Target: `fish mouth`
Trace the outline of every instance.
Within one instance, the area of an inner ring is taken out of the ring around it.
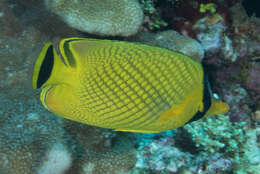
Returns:
[[[50,111],[50,110],[46,102],[46,98],[48,93],[54,86],[55,85],[49,85],[45,86],[42,90],[40,95],[40,99],[42,104],[46,109]]]

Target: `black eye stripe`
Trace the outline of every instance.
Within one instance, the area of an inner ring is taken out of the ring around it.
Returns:
[[[37,81],[37,88],[40,88],[49,78],[51,74],[53,67],[54,63],[54,59],[53,46],[51,45],[48,49],[46,53],[43,61],[41,65],[40,70]]]

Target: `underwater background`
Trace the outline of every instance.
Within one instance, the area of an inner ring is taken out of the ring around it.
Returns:
[[[260,0],[129,0],[0,0],[0,174],[260,174],[260,45]],[[50,41],[54,43],[66,37],[80,37],[119,40],[133,42],[138,42],[169,49],[183,53],[206,65],[214,97],[228,103],[230,108],[229,112],[224,115],[217,115],[197,121],[180,128],[157,134],[147,134],[120,132],[86,125],[61,118],[46,110],[42,105],[39,99],[40,90],[32,90],[32,78],[33,66],[44,43]]]

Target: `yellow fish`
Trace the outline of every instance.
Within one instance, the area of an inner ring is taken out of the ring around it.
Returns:
[[[194,121],[206,116],[228,112],[228,105],[220,101],[212,101],[210,91],[207,79],[201,64],[185,55],[165,49],[141,44],[118,41],[104,40],[81,38],[67,38],[60,41],[58,53],[54,48],[52,43],[46,43],[41,51],[39,56],[35,63],[33,77],[33,88],[43,88],[40,97],[43,106],[50,111],[65,118],[90,125],[106,128],[111,128],[117,131],[139,132],[146,133],[156,133],[180,127],[189,122]]]

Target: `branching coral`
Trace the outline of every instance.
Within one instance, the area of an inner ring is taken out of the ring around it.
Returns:
[[[245,122],[235,123],[230,122],[228,116],[220,115],[215,117],[204,119],[185,126],[184,129],[191,135],[193,142],[198,149],[195,153],[191,148],[182,151],[177,146],[180,142],[177,141],[187,141],[188,137],[187,136],[179,138],[172,136],[164,136],[145,145],[141,145],[138,150],[136,168],[147,174],[152,171],[169,173],[174,172],[184,173],[188,172],[192,174],[198,173],[217,174],[223,174],[232,172],[238,174],[256,174],[260,169],[260,150],[257,144],[257,136],[260,132],[260,128],[256,129],[250,129]],[[178,135],[185,135],[182,129],[178,129],[177,132],[182,132]]]
[[[259,171],[260,167],[260,149],[258,148],[256,135],[259,134],[259,129],[250,129],[246,122],[239,122],[233,123],[229,121],[229,117],[224,115],[219,115],[219,116],[208,118],[205,120],[201,120],[191,124],[185,126],[184,128],[191,134],[192,138],[196,145],[196,146],[200,148],[200,154],[204,156],[211,156],[215,154],[220,152],[223,158],[227,159],[232,162],[232,168],[234,172],[241,173],[252,173],[252,171]],[[252,154],[252,149],[254,151]]]
[[[156,1],[150,0],[140,0],[140,3],[142,8],[144,12],[145,17],[144,18],[144,27],[146,27],[147,25],[148,30],[153,30],[160,29],[162,27],[166,27],[168,24],[162,19],[161,19],[159,11],[154,6],[154,2]]]
[[[234,152],[234,149],[238,149],[245,139],[242,128],[245,123],[246,122],[236,123],[232,123],[230,122],[228,117],[226,116],[219,116],[216,118],[212,117],[207,119],[208,120],[200,121],[195,123],[189,124],[184,127],[192,136],[193,141],[195,142],[197,147],[202,147],[203,151],[206,151],[210,153],[215,153],[221,150],[223,150],[227,153],[232,152]]]

